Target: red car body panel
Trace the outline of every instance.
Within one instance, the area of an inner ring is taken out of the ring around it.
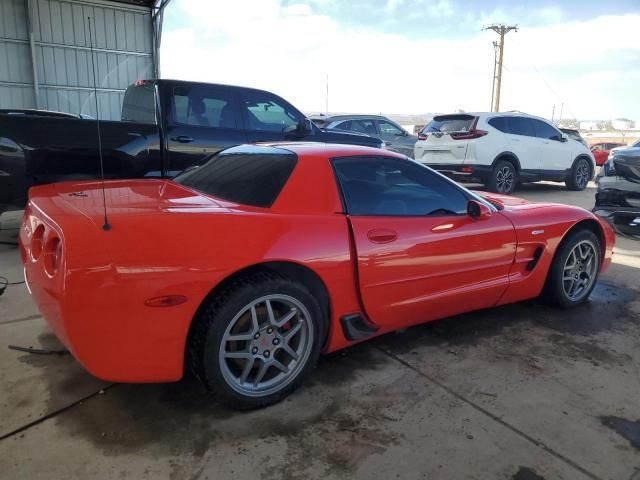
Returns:
[[[602,166],[607,160],[610,153],[610,148],[626,146],[627,145],[623,143],[619,143],[607,142],[606,144],[602,143],[596,143],[591,146],[591,151],[594,157],[597,166]],[[601,145],[613,145],[614,146],[609,148],[603,149],[595,148]]]
[[[327,353],[355,343],[347,340],[340,326],[340,317],[359,312],[379,328],[377,334],[454,314],[535,297],[541,292],[554,251],[565,234],[579,221],[597,222],[605,242],[603,269],[610,261],[614,239],[610,227],[585,210],[561,205],[537,204],[488,193],[486,198],[503,208],[486,219],[475,220],[467,216],[415,217],[352,217],[345,215],[329,158],[352,155],[399,155],[365,147],[316,144],[278,144],[298,155],[297,165],[272,208],[248,207],[210,197],[170,181],[156,180],[105,181],[105,192],[111,231],[103,230],[102,182],[59,183],[32,188],[19,237],[28,288],[45,319],[82,365],[98,378],[122,382],[154,382],[179,380],[183,373],[186,341],[192,320],[205,298],[224,280],[248,267],[275,262],[285,262],[305,267],[316,274],[328,291],[330,306],[329,330],[324,349]],[[164,306],[155,299],[171,296],[185,300]],[[540,261],[531,272],[525,268],[541,247]],[[54,250],[56,236],[62,249]]]

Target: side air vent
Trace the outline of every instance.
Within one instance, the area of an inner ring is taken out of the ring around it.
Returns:
[[[527,271],[531,271],[534,269],[538,262],[543,252],[543,247],[538,247],[534,252],[532,260],[527,263],[526,269]]]
[[[346,315],[340,318],[343,332],[346,338],[351,341],[361,340],[374,334],[379,328],[379,327],[371,323],[359,313],[354,314]]]

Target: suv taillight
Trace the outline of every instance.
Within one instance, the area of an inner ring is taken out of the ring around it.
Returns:
[[[418,140],[427,140],[428,136],[428,134],[420,133],[418,135]]]
[[[467,132],[451,132],[450,135],[452,139],[457,140],[465,140],[479,138],[488,134],[488,132],[483,130],[478,130],[474,129]]]

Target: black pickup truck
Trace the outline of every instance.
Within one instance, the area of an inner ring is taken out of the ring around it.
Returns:
[[[120,121],[100,121],[100,125],[105,178],[171,177],[190,166],[200,164],[210,155],[229,146],[250,142],[282,140],[302,140],[382,147],[382,140],[364,135],[332,132],[319,129],[297,109],[280,97],[267,91],[234,86],[167,80],[140,80],[131,85],[125,92]],[[23,208],[26,203],[28,189],[33,185],[73,179],[88,179],[99,178],[98,140],[96,120],[87,116],[32,110],[0,110],[0,211]]]

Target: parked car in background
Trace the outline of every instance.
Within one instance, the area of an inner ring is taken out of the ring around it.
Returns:
[[[330,116],[320,115],[311,117],[312,121],[321,128],[332,131],[340,131],[370,135],[383,140],[388,150],[395,151],[403,154],[409,157],[413,157],[415,143],[418,137],[408,132],[399,125],[391,120],[383,116],[373,115],[336,115]]]
[[[595,159],[596,165],[601,166],[605,163],[609,156],[610,151],[615,148],[622,148],[626,147],[626,144],[618,142],[603,142],[591,145],[590,149]]]
[[[281,97],[266,91],[242,87],[161,79],[137,81],[126,90],[122,108],[121,121],[100,121],[105,178],[171,177],[226,147],[249,142],[284,140],[297,141],[301,140],[380,147],[384,145],[380,139],[360,134],[318,128],[297,109]],[[26,203],[28,188],[35,185],[66,180],[94,179],[99,177],[97,125],[85,116],[33,110],[2,110],[0,114],[0,210],[23,208]]]
[[[460,179],[477,180],[485,184],[487,189],[494,192],[511,194],[519,183],[546,180],[564,182],[569,190],[583,190],[595,173],[595,162],[588,148],[576,141],[569,141],[567,136],[546,120],[519,112],[502,113],[461,113],[437,116],[421,130],[415,146],[415,159],[447,175]]]
[[[173,180],[147,179],[59,183],[32,188],[18,238],[28,289],[46,321],[79,362],[96,377],[115,382],[164,382],[180,380],[189,366],[221,401],[237,409],[263,407],[285,398],[310,373],[320,353],[335,351],[381,334],[444,317],[541,296],[566,309],[586,302],[601,272],[610,264],[615,236],[608,224],[579,207],[546,203],[536,204],[502,195],[474,193],[405,156],[384,150],[354,146],[291,142],[239,146],[222,151],[200,167],[185,172]],[[112,229],[104,229],[103,197]]]
[[[586,141],[581,135],[579,131],[575,129],[565,128],[559,128],[559,130],[567,135],[569,139],[572,139],[581,143],[585,146],[588,147],[588,143]]]
[[[598,185],[594,213],[608,221],[617,233],[640,240],[640,140],[630,147],[612,150],[612,156],[604,164],[600,171],[596,180]]]

